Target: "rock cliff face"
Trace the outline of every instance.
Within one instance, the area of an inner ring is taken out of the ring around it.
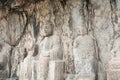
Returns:
[[[106,79],[112,80],[116,80],[120,79],[120,76],[116,78],[110,78],[110,70],[113,68],[108,69],[109,67],[109,61],[116,57],[119,62],[120,52],[120,0],[0,0],[0,80],[108,80]],[[107,70],[108,72],[108,78],[107,78]],[[117,75],[112,75],[114,77]],[[114,70],[112,73],[114,74]]]

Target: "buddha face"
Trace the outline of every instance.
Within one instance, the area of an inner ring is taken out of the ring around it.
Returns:
[[[40,33],[41,36],[46,37],[51,36],[53,33],[53,26],[51,22],[49,22],[45,23],[41,28]]]

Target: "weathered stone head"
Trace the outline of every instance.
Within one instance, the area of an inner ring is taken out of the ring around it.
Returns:
[[[47,23],[43,23],[45,24],[41,27],[40,34],[42,37],[47,37],[52,35],[53,33],[53,28],[54,28],[52,23],[50,22],[45,22]]]

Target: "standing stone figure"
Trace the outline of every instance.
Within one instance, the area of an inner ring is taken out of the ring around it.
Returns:
[[[62,52],[61,47],[60,36],[53,34],[53,30],[54,28],[52,23],[50,22],[46,22],[42,27],[40,31],[40,34],[42,38],[43,38],[41,42],[40,41],[39,50],[40,56],[50,56],[50,60],[61,60],[62,58]],[[39,44],[39,41],[38,42]]]
[[[24,61],[20,62],[20,67],[19,65],[20,69],[19,71],[20,71],[19,79],[22,80],[33,80],[31,79],[32,77],[32,65],[31,65],[34,58],[33,56],[34,52],[34,41],[31,33],[29,31],[26,35],[25,49],[26,50],[24,54],[23,56],[22,54],[23,60]]]
[[[86,77],[85,80],[87,78],[89,80],[94,80],[94,55],[95,53],[93,40],[89,35],[85,35],[83,36],[79,36],[75,39],[73,52],[74,56],[75,70],[77,75],[78,75],[76,79],[79,80],[81,80],[83,77],[83,80],[85,76]]]
[[[35,80],[47,80],[48,76],[49,66],[49,61],[52,60],[62,60],[62,52],[61,48],[60,37],[56,35],[53,35],[53,30],[54,28],[51,22],[46,22],[48,23],[43,23],[45,24],[41,27],[40,32],[40,36],[42,37],[41,40],[39,36],[37,43],[38,45],[38,55],[36,56],[34,61],[33,62],[33,70],[34,70],[33,74],[32,74],[34,78],[32,79]],[[37,66],[34,66],[35,65]]]

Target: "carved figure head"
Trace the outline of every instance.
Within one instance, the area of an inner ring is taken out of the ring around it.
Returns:
[[[46,22],[46,24],[45,22],[41,28],[40,33],[41,36],[46,37],[51,36],[53,33],[53,24],[50,22]]]

